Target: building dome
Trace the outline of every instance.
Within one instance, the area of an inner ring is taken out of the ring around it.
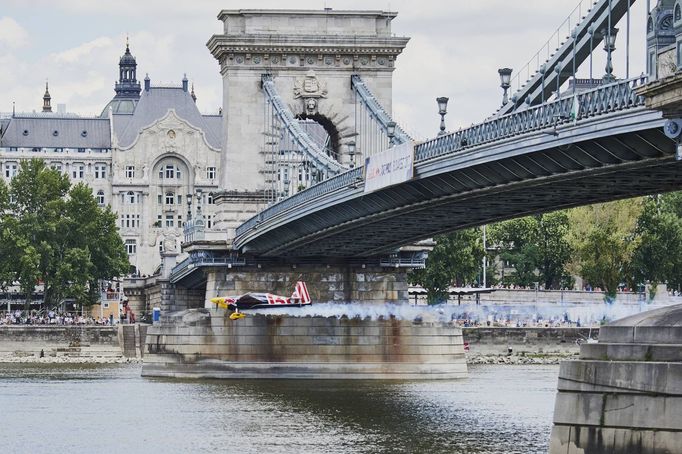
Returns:
[[[136,61],[135,57],[131,54],[128,43],[127,45],[126,43],[126,49],[124,55],[120,57],[119,65],[136,65]]]

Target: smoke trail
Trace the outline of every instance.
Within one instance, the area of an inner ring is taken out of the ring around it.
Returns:
[[[604,304],[554,303],[522,305],[518,304],[502,305],[480,305],[472,304],[452,305],[418,306],[405,304],[318,303],[298,308],[275,307],[263,309],[247,310],[249,314],[257,313],[265,315],[283,315],[295,317],[323,317],[372,319],[371,320],[394,318],[401,320],[411,320],[420,319],[426,322],[447,322],[453,320],[468,320],[481,323],[489,322],[507,322],[513,324],[556,322],[569,322],[590,325],[613,321],[636,313],[655,309],[662,306],[643,303],[639,304]]]

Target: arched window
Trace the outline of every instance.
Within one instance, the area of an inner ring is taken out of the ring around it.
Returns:
[[[653,21],[651,17],[649,17],[647,23],[647,33],[649,33],[653,32]]]
[[[100,206],[104,206],[105,204],[105,199],[104,192],[103,190],[99,190],[97,193],[96,197],[98,205]]]
[[[674,21],[676,22],[682,19],[682,10],[679,3],[675,5],[674,14]]]
[[[129,204],[135,204],[137,201],[136,195],[133,191],[129,191],[126,195],[126,202]]]
[[[165,204],[168,205],[173,205],[175,200],[175,196],[173,192],[166,192],[165,197]]]

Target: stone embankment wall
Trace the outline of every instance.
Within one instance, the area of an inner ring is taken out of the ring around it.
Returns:
[[[470,356],[483,355],[507,355],[510,346],[513,355],[529,354],[534,355],[569,355],[579,353],[581,343],[590,337],[597,340],[599,333],[599,328],[586,328],[564,327],[553,328],[537,327],[472,327],[463,329],[464,341],[468,344]]]
[[[480,295],[480,305],[549,304],[573,303],[580,304],[600,304],[605,302],[605,293],[600,291],[550,290],[498,289],[490,293],[484,293]],[[644,293],[621,292],[616,294],[616,304],[635,305],[645,302],[658,305],[677,304],[682,303],[682,296],[670,296],[663,285],[658,288],[653,299],[649,300],[649,295]],[[455,305],[460,300],[462,304],[469,303],[476,303],[475,295],[467,295],[458,300],[458,296],[452,296],[448,302]],[[426,296],[419,296],[418,301],[425,300]],[[414,303],[414,295],[409,300]]]
[[[29,326],[15,325],[0,326],[0,361],[18,361],[39,358],[41,350],[46,358],[91,360],[95,362],[102,360],[113,360],[124,357],[131,358],[140,357],[147,327],[143,325],[120,325],[115,327],[105,326],[75,326],[33,325]]]

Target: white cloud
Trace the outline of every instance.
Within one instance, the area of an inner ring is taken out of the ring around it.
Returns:
[[[125,48],[125,36],[129,31],[131,51],[138,61],[138,80],[148,72],[153,84],[179,84],[184,72],[194,84],[200,110],[214,113],[222,103],[222,83],[218,65],[205,46],[210,36],[221,31],[221,23],[215,18],[221,9],[254,8],[282,8],[282,0],[202,0],[191,2],[168,2],[164,0],[33,0],[29,9],[25,0],[2,0],[3,5],[11,9],[5,13],[28,27],[13,35],[12,42],[24,46],[20,55],[4,44],[5,27],[0,26],[0,67],[12,69],[0,71],[0,85],[10,89],[0,91],[0,111],[11,111],[11,101],[16,100],[18,109],[40,108],[45,79],[49,78],[53,104],[66,102],[69,110],[85,114],[98,113],[114,94],[114,82],[118,77],[118,60]],[[507,66],[518,72],[543,44],[577,4],[579,0],[529,0],[510,2],[506,0],[447,1],[437,0],[326,0],[326,6],[341,9],[391,10],[400,12],[392,25],[393,34],[412,37],[403,55],[398,58],[394,75],[393,108],[396,118],[418,137],[432,137],[438,130],[439,120],[435,100],[438,95],[451,97],[446,120],[449,130],[483,120],[495,110],[502,98],[497,68]],[[641,72],[644,61],[644,1],[633,5],[631,74]],[[624,76],[625,26],[621,23],[614,62],[617,76]],[[37,7],[59,23],[63,33],[48,32],[44,21],[23,19],[31,16]],[[321,9],[325,4],[322,0],[289,0],[286,9]],[[595,53],[594,72],[597,77],[604,72],[604,53],[601,48]],[[578,75],[587,78],[586,63]]]
[[[20,24],[10,17],[0,17],[0,47],[19,48],[28,44],[29,38],[29,34]]]
[[[51,54],[50,57],[55,63],[72,63],[84,58],[83,57],[88,56],[95,50],[111,46],[113,41],[108,37],[100,37],[96,39],[82,44],[76,47],[60,52]]]

